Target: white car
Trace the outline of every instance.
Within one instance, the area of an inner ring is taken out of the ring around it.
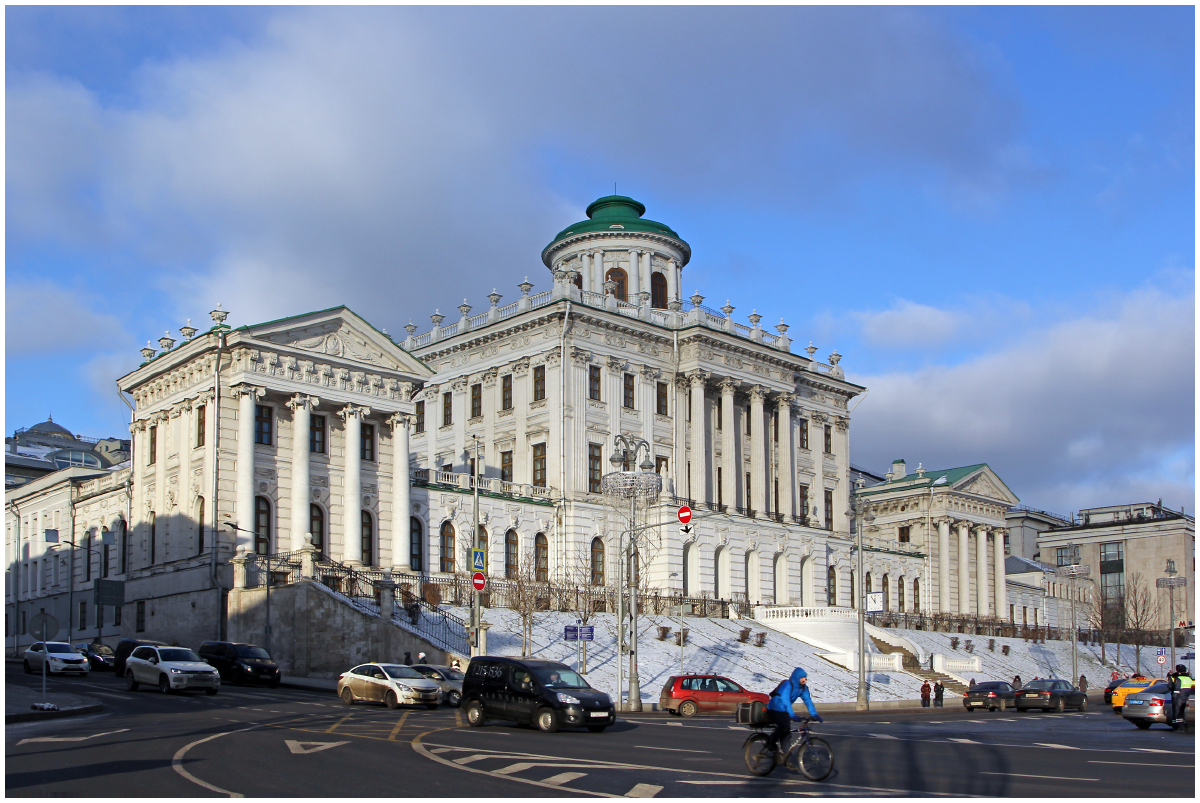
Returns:
[[[352,704],[358,701],[382,702],[389,708],[394,709],[402,703],[423,704],[429,709],[437,709],[442,696],[442,690],[439,684],[425,677],[409,666],[378,663],[369,663],[358,666],[339,676],[337,684],[338,693],[345,703]]]
[[[164,646],[141,646],[136,648],[126,660],[125,675],[128,690],[135,691],[143,683],[157,686],[162,693],[188,689],[203,689],[208,695],[215,695],[220,689],[220,677],[218,671],[199,657],[195,652],[188,648]]]
[[[50,674],[78,674],[86,676],[90,670],[90,662],[69,644],[54,642],[39,642],[31,645],[25,652],[23,666],[26,673],[42,673],[43,665]]]

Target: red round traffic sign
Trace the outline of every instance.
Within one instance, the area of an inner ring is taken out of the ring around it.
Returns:
[[[1167,661],[1167,657],[1165,656],[1159,655],[1161,656],[1157,656],[1157,662],[1161,665],[1165,664]]]
[[[678,518],[681,523],[686,524],[690,522],[692,515],[691,507],[686,506],[681,506],[678,511]]]
[[[486,588],[487,579],[483,572],[475,572],[472,577],[472,582],[473,588],[477,591],[482,591]]]

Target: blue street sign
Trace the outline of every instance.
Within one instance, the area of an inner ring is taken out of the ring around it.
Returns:
[[[486,550],[482,549],[473,549],[472,552],[473,556],[472,559],[473,571],[486,572]]]
[[[579,636],[579,627],[574,625],[566,625],[564,628],[564,640],[578,640]]]
[[[1158,656],[1162,656],[1167,655],[1167,648],[1163,648],[1159,647],[1161,648],[1157,648],[1157,654]]]
[[[594,640],[593,636],[594,626],[590,625],[587,625],[579,627],[579,640]]]

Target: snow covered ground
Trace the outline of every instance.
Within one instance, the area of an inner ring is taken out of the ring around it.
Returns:
[[[756,621],[686,618],[683,623],[690,633],[682,655],[682,672],[715,673],[727,676],[751,690],[769,692],[797,665],[807,670],[815,702],[854,702],[857,688],[857,674],[817,657],[815,649]],[[907,638],[922,651],[966,658],[965,640],[972,639],[984,670],[974,674],[975,680],[996,679],[1011,680],[1018,672],[1025,681],[1040,677],[1067,678],[1071,672],[1070,642],[1049,641],[1033,645],[1018,638],[995,638],[995,651],[988,650],[989,637],[910,630],[887,631]],[[667,678],[680,672],[680,648],[674,643],[678,620],[668,616],[639,616],[639,674],[643,704],[655,703]],[[616,698],[617,678],[614,614],[596,614],[593,619],[595,641],[588,643],[587,670],[588,683]],[[576,624],[573,614],[545,611],[536,616],[530,656],[555,660],[577,667],[576,642],[563,640],[564,626]],[[521,656],[522,641],[519,616],[512,610],[495,608],[486,610],[484,619],[492,625],[486,637],[489,655]],[[921,680],[907,673],[870,673],[870,700],[918,700]],[[1079,645],[1079,671],[1087,676],[1090,686],[1103,688],[1112,671],[1114,645],[1107,645],[1108,668],[1099,663],[1099,648]],[[1122,645],[1122,670],[1131,672],[1134,662],[1134,647]],[[1142,648],[1142,671],[1156,665],[1154,648]],[[738,642],[739,631],[748,626],[753,632],[749,642]],[[764,647],[755,646],[753,634],[767,632]],[[657,640],[658,626],[671,628],[667,640]],[[957,652],[949,646],[954,634],[961,640]],[[1004,656],[1000,648],[1009,644],[1011,654]],[[453,611],[465,619],[466,609]]]

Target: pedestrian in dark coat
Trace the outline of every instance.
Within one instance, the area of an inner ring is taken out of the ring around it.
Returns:
[[[412,664],[411,653],[406,651],[404,657],[403,664],[407,666],[411,666]]]
[[[922,708],[928,708],[930,704],[930,700],[931,688],[927,680],[925,680],[920,690]]]
[[[944,701],[944,695],[945,687],[939,680],[934,687],[934,700],[935,698],[934,706],[939,708],[943,707]]]
[[[1012,681],[1012,685],[1014,690],[1018,690],[1022,688],[1022,680],[1019,674],[1017,674]]]
[[[969,688],[972,689],[976,686],[976,680],[972,677],[969,684]]]
[[[1078,686],[1080,691],[1086,694],[1088,689],[1088,685],[1086,677],[1084,674],[1081,674],[1079,680]]]

